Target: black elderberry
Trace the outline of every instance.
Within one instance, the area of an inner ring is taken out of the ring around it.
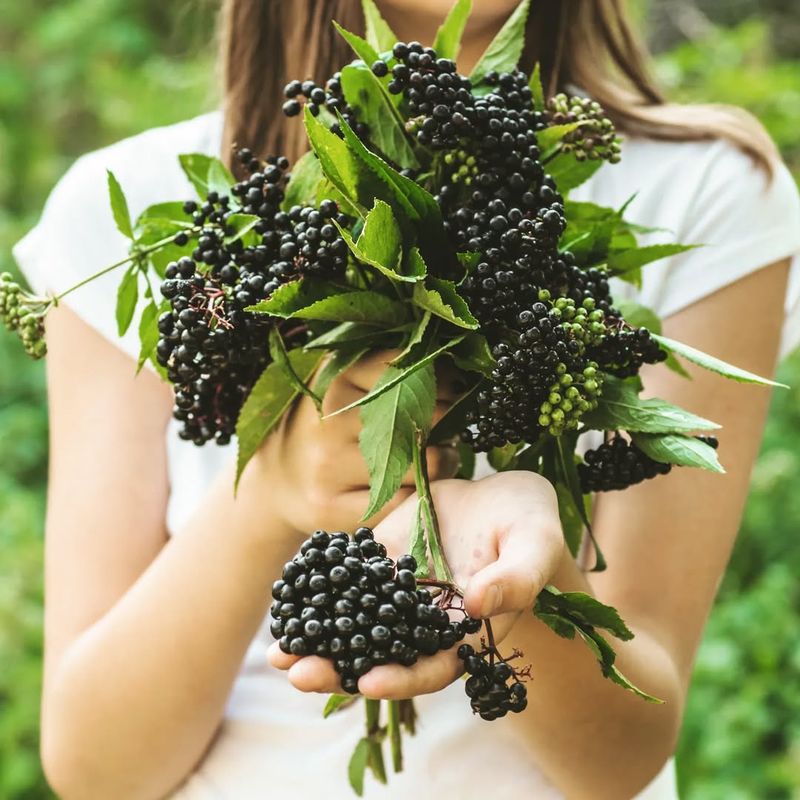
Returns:
[[[583,462],[578,468],[582,491],[586,493],[604,491],[622,490],[628,487],[670,472],[672,465],[659,462],[652,459],[633,443],[626,440],[617,434],[610,441],[593,450],[586,451]]]

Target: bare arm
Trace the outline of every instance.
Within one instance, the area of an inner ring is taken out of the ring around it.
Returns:
[[[350,528],[360,516],[366,501],[366,470],[357,449],[358,417],[354,412],[321,424],[311,402],[302,404],[281,432],[271,438],[246,471],[234,501],[232,470],[223,472],[186,527],[170,540],[164,526],[168,487],[164,432],[171,412],[171,391],[146,371],[134,378],[134,362],[64,308],[49,319],[49,382],[51,413],[51,462],[48,507],[46,567],[46,655],[42,737],[43,762],[50,782],[64,800],[153,800],[179,784],[201,758],[215,732],[240,663],[268,608],[271,583],[297,546],[297,532],[319,524]],[[353,401],[364,390],[343,375],[331,388],[329,401],[335,408]]]

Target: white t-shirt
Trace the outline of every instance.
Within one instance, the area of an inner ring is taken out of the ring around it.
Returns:
[[[622,164],[604,168],[572,197],[619,207],[638,191],[627,215],[638,223],[672,232],[642,236],[642,243],[675,240],[707,246],[645,268],[643,289],[638,293],[625,283],[615,286],[616,297],[634,297],[666,317],[769,263],[800,253],[800,200],[790,173],[781,165],[770,184],[745,156],[726,143],[669,143],[636,139],[624,143]],[[284,796],[352,800],[345,767],[363,726],[360,706],[322,720],[322,697],[302,694],[291,688],[282,674],[267,667],[265,654],[270,638],[266,623],[251,645],[231,693],[221,728],[204,760],[174,796],[183,800],[252,800]],[[189,152],[220,153],[222,118],[215,112],[169,127],[151,130],[80,158],[54,188],[38,225],[15,247],[14,254],[35,290],[59,292],[127,254],[127,241],[115,229],[106,195],[106,168],[114,172],[125,190],[133,216],[151,204],[173,198],[191,198],[194,192],[178,166],[177,154]],[[537,769],[536,753],[499,721],[489,725],[472,716],[458,682],[441,693],[417,699],[422,718],[418,735],[407,742],[407,771],[391,778],[388,790],[368,781],[367,797],[455,796],[469,800],[490,796],[520,797],[554,800],[562,796]],[[232,448],[198,447],[178,439],[174,423],[167,433],[171,493],[168,511],[168,530],[179,532],[219,470],[233,455]],[[116,334],[114,312],[118,275],[110,274],[72,294],[66,301],[85,321],[133,356],[139,354],[135,331],[120,342]],[[800,263],[795,258],[787,298],[783,353],[800,340]],[[672,762],[639,797],[643,800],[677,800]],[[491,765],[491,769],[475,769],[475,764]]]

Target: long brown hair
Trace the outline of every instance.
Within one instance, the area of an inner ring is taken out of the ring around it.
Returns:
[[[521,66],[529,70],[537,60],[541,63],[545,88],[549,95],[577,87],[602,104],[623,133],[665,140],[729,140],[769,171],[776,155],[774,144],[759,122],[743,110],[717,105],[679,105],[667,103],[650,74],[647,50],[634,30],[623,0],[560,0],[560,2],[534,2],[530,15],[527,45]],[[363,35],[364,23],[360,0],[226,0],[222,14],[222,58],[225,88],[223,153],[228,158],[233,144],[244,144],[262,154],[286,154],[292,160],[303,152],[302,126],[280,114],[282,86],[289,78],[312,79],[321,83],[353,57],[348,46],[331,28],[334,19],[348,29]]]

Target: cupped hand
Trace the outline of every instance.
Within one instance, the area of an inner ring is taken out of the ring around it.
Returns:
[[[351,530],[358,525],[369,502],[369,474],[358,441],[361,426],[358,408],[325,419],[321,418],[356,401],[373,388],[397,352],[381,351],[370,354],[333,381],[324,397],[321,415],[310,398],[302,397],[274,434],[270,437],[254,459],[253,467],[263,474],[257,481],[249,481],[249,485],[259,485],[280,505],[276,510],[291,529],[306,535],[316,529]],[[431,479],[450,478],[458,468],[458,454],[452,446],[429,447],[427,453]],[[440,373],[437,382],[437,400],[434,423],[446,412],[456,396],[450,377]],[[374,524],[402,502],[414,489],[413,473],[409,470],[396,497],[368,524]]]
[[[432,484],[432,493],[437,510],[445,553],[457,584],[464,589],[465,610],[472,616],[492,619],[493,633],[497,644],[507,636],[519,614],[532,609],[536,596],[556,571],[565,550],[554,489],[545,479],[532,473],[511,471],[475,481],[445,480]],[[462,674],[461,662],[453,648],[430,656],[422,656],[412,668],[393,664],[375,667],[358,681],[360,693],[373,698],[401,699],[440,690]],[[308,692],[331,692],[342,691],[331,661],[314,656],[301,658],[284,654],[275,642],[270,648],[268,658],[272,666],[287,671],[290,682],[298,689]],[[390,555],[394,558],[407,551],[409,534],[416,511],[416,495],[411,495],[375,528],[375,536],[386,545]],[[466,639],[477,645],[482,634]]]

